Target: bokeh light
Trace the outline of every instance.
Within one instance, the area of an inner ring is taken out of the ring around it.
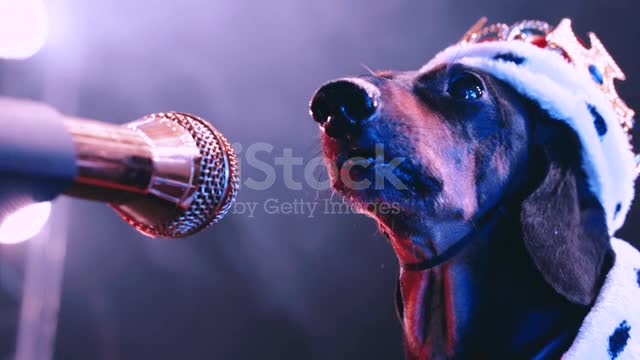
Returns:
[[[47,222],[51,211],[51,202],[42,202],[40,203],[32,204],[24,207],[10,215],[6,217],[4,221],[0,225],[0,244],[16,244],[28,240],[38,234]]]
[[[23,59],[31,57],[42,48],[48,36],[48,18],[46,9],[42,0],[0,0],[0,58],[13,59]]]

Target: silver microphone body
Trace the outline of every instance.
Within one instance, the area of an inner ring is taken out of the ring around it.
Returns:
[[[59,115],[58,119],[70,137],[74,154],[75,174],[63,193],[75,197],[106,202],[126,221],[144,234],[154,237],[176,238],[190,235],[221,219],[235,200],[239,182],[239,171],[235,153],[226,138],[207,122],[198,117],[183,113],[169,112],[149,115],[127,124],[117,125],[92,120]],[[0,161],[0,175],[3,169]]]

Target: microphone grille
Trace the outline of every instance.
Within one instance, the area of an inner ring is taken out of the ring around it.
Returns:
[[[199,165],[192,183],[196,188],[186,209],[176,205],[169,209],[165,207],[168,203],[160,203],[154,198],[147,198],[140,206],[128,204],[113,207],[125,220],[139,231],[153,237],[176,238],[187,236],[196,233],[204,228],[217,222],[227,213],[236,198],[239,185],[239,168],[236,155],[227,139],[210,124],[206,121],[194,115],[176,112],[152,114],[140,119],[139,123],[160,122],[168,121],[181,127],[190,135],[199,151]],[[156,215],[161,212],[166,215],[158,216],[158,221],[148,221],[153,216],[139,216],[140,210],[149,211],[151,207],[156,208]]]
[[[191,205],[182,215],[166,227],[170,237],[179,237],[188,235],[196,232],[207,226],[217,223],[229,210],[236,198],[239,185],[239,168],[235,152],[227,139],[208,122],[194,115],[172,112],[163,115],[180,125],[190,133],[195,141],[202,157],[200,163],[199,176],[197,184],[198,188]]]

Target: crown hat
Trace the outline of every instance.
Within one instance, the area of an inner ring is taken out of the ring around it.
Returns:
[[[622,226],[634,196],[634,185],[638,170],[638,158],[634,154],[630,144],[634,113],[619,96],[615,88],[614,79],[625,80],[624,74],[594,33],[589,34],[590,48],[586,48],[573,32],[570,19],[564,19],[554,28],[544,21],[530,20],[521,21],[512,25],[496,24],[485,26],[487,19],[483,17],[466,33],[460,41],[439,53],[422,68],[420,72],[428,72],[444,64],[460,63],[489,73],[511,85],[516,91],[538,103],[553,119],[564,122],[574,130],[581,141],[583,165],[590,188],[598,198],[606,213],[608,229],[611,235]]]

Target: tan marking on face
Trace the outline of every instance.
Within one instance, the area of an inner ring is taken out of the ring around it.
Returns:
[[[463,211],[464,220],[469,220],[475,213],[477,209],[476,183],[475,170],[475,163],[473,154],[466,152],[461,155],[461,165],[457,167],[453,165],[455,160],[451,159],[446,171],[446,178],[443,179],[444,187],[444,192],[447,198],[451,200],[451,205],[460,207]]]
[[[401,131],[410,132],[403,134],[409,138],[415,150],[414,159],[430,170],[431,174],[443,181],[442,205],[446,207],[457,207],[463,210],[465,219],[470,219],[477,209],[476,187],[475,180],[475,158],[470,148],[465,147],[465,140],[457,137],[442,118],[428,109],[415,95],[391,83],[381,88],[385,100],[384,116],[406,125],[396,127]]]
[[[506,160],[505,151],[503,148],[499,148],[494,154],[492,158],[492,166],[496,171],[497,176],[501,179],[505,179],[508,175],[508,165]]]

